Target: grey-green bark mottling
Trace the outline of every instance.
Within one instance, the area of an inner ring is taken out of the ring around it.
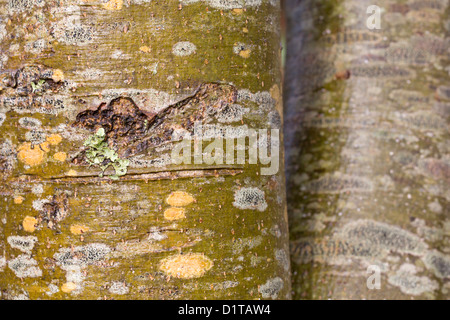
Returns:
[[[449,136],[450,98],[450,15],[449,2],[445,0],[416,1],[314,0],[288,1],[286,7],[288,25],[285,91],[285,137],[288,205],[294,298],[299,299],[414,299],[450,299],[450,211],[450,151]],[[381,7],[381,29],[368,29],[366,22],[370,15],[365,12],[371,4]],[[381,272],[380,289],[369,289],[373,282],[371,265],[377,266]]]
[[[194,120],[207,124],[214,138],[229,132],[236,137],[245,134],[245,128],[264,129],[280,128],[282,113],[280,60],[279,1],[240,1],[60,0],[1,0],[0,5],[1,74],[0,109],[0,291],[2,299],[282,299],[291,297],[283,162],[277,175],[260,175],[261,164],[225,165],[173,165],[167,160],[173,146],[169,138],[172,133],[191,133]],[[92,136],[102,127],[109,147],[100,142],[92,150]],[[101,168],[109,163],[119,163],[115,171],[110,166],[102,176]],[[118,169],[122,175],[115,180],[110,178]]]

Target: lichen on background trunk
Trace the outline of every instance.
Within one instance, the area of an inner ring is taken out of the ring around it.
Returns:
[[[449,4],[447,0],[420,1],[412,0],[402,1],[320,0],[288,1],[285,6],[288,24],[285,90],[285,133],[288,204],[294,298],[299,299],[360,299],[364,298],[393,299],[423,298],[428,299],[448,299],[450,295],[449,191],[450,155],[449,143],[450,77]],[[367,14],[367,8],[375,4],[381,8],[381,29],[369,29],[365,23],[374,12]],[[366,285],[376,269],[381,270],[381,285],[379,289]]]
[[[3,299],[282,299],[290,297],[290,282],[287,221],[285,206],[283,162],[275,175],[261,175],[262,164],[172,164],[170,156],[175,144],[171,137],[193,134],[193,123],[198,122],[210,129],[199,138],[242,137],[250,129],[279,129],[282,121],[278,1],[124,1],[34,1],[11,0],[0,2],[1,77],[0,106],[0,194],[0,292]]]

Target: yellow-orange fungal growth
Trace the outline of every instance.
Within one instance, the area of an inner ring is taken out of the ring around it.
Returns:
[[[88,232],[90,230],[89,227],[81,225],[72,225],[70,228],[71,233],[79,235]]]
[[[77,285],[75,283],[71,282],[67,282],[63,284],[61,288],[61,292],[62,291],[66,293],[69,293],[76,289]]]
[[[170,221],[179,220],[185,218],[186,218],[185,213],[185,209],[183,208],[176,207],[172,207],[167,209],[164,211],[164,218]]]
[[[29,216],[26,216],[23,221],[22,224],[23,227],[25,231],[29,232],[33,232],[35,231],[35,227],[37,223],[37,219],[33,217]]]
[[[45,145],[43,149],[40,145],[36,145],[32,146],[31,142],[27,142],[23,144],[18,148],[18,153],[17,155],[19,160],[25,164],[31,166],[35,166],[40,165],[44,161],[45,153]]]
[[[147,53],[151,52],[151,48],[147,46],[142,46],[138,49],[142,52]]]
[[[53,155],[53,158],[58,161],[63,162],[67,159],[67,154],[63,152],[58,152]]]
[[[186,206],[190,204],[195,200],[190,194],[183,191],[175,191],[170,194],[166,200],[166,201],[169,205],[177,207]]]
[[[246,49],[248,50],[243,50],[239,52],[239,56],[241,56],[243,58],[248,58],[250,57],[251,51],[250,49]]]
[[[197,253],[190,253],[188,254],[180,254],[163,259],[160,264],[160,270],[172,277],[186,279],[197,278],[203,276],[206,272],[212,268],[213,262],[207,257],[203,254]]]
[[[62,71],[63,70],[58,69],[54,69],[56,70],[53,70],[52,79],[55,83],[56,82],[64,81],[64,75]]]
[[[46,141],[52,145],[56,145],[58,144],[62,141],[62,137],[58,134],[53,134],[49,136],[48,136],[46,140],[48,140]]]
[[[108,10],[121,10],[123,6],[123,0],[111,0],[106,3],[103,4],[103,7]]]
[[[24,199],[24,197],[20,196],[18,196],[13,199],[13,200],[15,204],[22,204]]]

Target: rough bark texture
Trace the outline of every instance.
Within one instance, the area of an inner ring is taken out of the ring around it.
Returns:
[[[0,4],[1,73],[0,110],[0,195],[0,290],[2,299],[259,299],[289,298],[290,294],[287,218],[285,207],[283,162],[276,175],[260,175],[261,164],[225,165],[174,165],[169,162],[173,133],[192,135],[195,120],[210,127],[206,136],[243,136],[246,128],[271,129],[280,128],[282,108],[280,78],[279,1],[219,1],[84,0],[61,1],[21,0],[2,0]],[[100,167],[107,168],[103,177]]]
[[[413,298],[448,299],[450,287],[449,202],[450,166],[449,121],[450,112],[449,39],[450,26],[448,0],[415,1],[313,0],[288,1],[286,7],[288,26],[285,127],[288,208],[290,224],[293,288],[296,299],[365,298],[409,299]],[[366,28],[367,8],[374,3],[382,8],[380,31]],[[381,268],[381,289],[369,290],[366,284],[369,275],[367,267],[375,264]]]

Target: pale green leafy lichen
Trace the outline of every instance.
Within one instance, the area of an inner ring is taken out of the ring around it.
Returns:
[[[87,138],[85,142],[84,141],[84,146],[89,147],[86,151],[86,158],[89,164],[98,166],[102,169],[102,173],[100,173],[100,176],[103,176],[103,172],[111,165],[115,170],[115,174],[109,177],[113,179],[117,179],[127,173],[127,168],[129,164],[129,160],[119,158],[117,152],[110,148],[107,143],[105,138],[106,136],[104,129],[100,127],[95,134]]]
[[[34,93],[35,93],[41,90],[42,86],[45,82],[45,80],[41,79],[36,83],[32,82],[31,81],[32,91]]]

